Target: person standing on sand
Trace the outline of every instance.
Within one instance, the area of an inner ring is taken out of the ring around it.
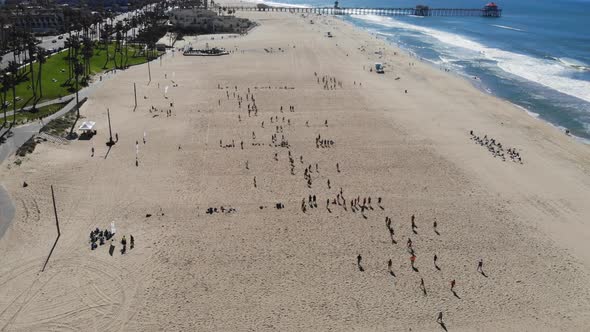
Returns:
[[[454,290],[456,283],[455,279],[454,278],[451,282],[451,291],[454,292]]]
[[[440,311],[437,318],[437,323],[442,324],[444,324],[443,319],[443,313],[444,312]]]
[[[91,149],[91,157],[94,157],[95,150],[93,146]]]
[[[363,272],[364,270],[364,269],[361,264],[362,258],[363,257],[359,254],[358,253],[357,260],[357,265],[360,271]]]
[[[483,273],[483,259],[480,258],[479,262],[478,260],[478,265],[477,270],[478,272]]]

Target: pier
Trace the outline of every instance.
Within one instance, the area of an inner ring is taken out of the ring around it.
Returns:
[[[474,8],[469,9],[461,8],[430,8],[426,6],[419,5],[414,8],[349,8],[339,7],[337,4],[333,7],[282,7],[265,5],[249,6],[237,6],[217,7],[227,12],[246,11],[275,12],[281,12],[330,15],[369,15],[392,16],[409,16],[411,15],[424,17],[437,16],[467,16],[490,17],[501,17],[502,10],[495,3],[490,3],[480,9]]]

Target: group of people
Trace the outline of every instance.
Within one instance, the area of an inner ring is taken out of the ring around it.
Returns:
[[[289,142],[285,137],[284,135],[281,135],[281,140],[279,141],[277,137],[277,134],[272,134],[271,137],[272,145],[275,147],[289,148],[290,147]]]
[[[115,246],[114,239],[115,233],[110,231],[107,229],[101,231],[98,227],[91,231],[89,236],[90,238],[90,246],[91,250],[95,250],[99,246],[105,245],[107,241],[110,241],[109,253],[112,257],[114,252]],[[125,235],[123,235],[120,242],[122,247],[121,250],[121,254],[125,254],[127,251],[127,239]],[[130,239],[129,248],[130,250],[134,248],[134,239],[133,235],[130,235]]]
[[[319,133],[315,140],[316,142],[316,148],[329,148],[333,146],[334,145],[334,141],[329,139],[322,139],[320,134]]]
[[[416,266],[417,256],[412,239],[408,238],[406,244],[409,255],[410,266],[414,272],[420,272]],[[395,233],[392,224],[392,219],[386,215],[385,219],[385,223],[393,245],[397,244],[394,238]],[[457,283],[456,278],[449,281],[450,287],[449,289],[455,297],[460,298],[456,291]],[[361,273],[365,271],[365,269],[362,264],[362,255],[358,254],[356,259],[357,267]],[[417,227],[415,215],[414,214],[410,218],[412,233],[417,234]],[[476,271],[485,276],[486,275],[483,269],[483,259],[480,258],[477,263]],[[426,284],[423,277],[421,277],[419,287],[425,296],[427,296],[427,291]],[[387,268],[390,275],[396,277],[395,271],[393,269],[393,264],[392,259],[389,259]],[[434,266],[437,271],[442,271],[438,264],[438,258],[437,254],[434,254],[433,259]],[[439,236],[440,234],[437,228],[438,226],[436,219],[433,223],[433,230],[435,234]],[[437,322],[442,325],[444,324],[442,318],[442,312],[439,312],[437,318]],[[379,205],[381,202],[379,199]]]
[[[316,78],[317,83],[322,85],[324,90],[334,90],[338,88],[343,88],[343,86],[342,82],[333,77],[327,75],[323,75],[320,80],[320,78],[317,73],[318,72],[314,72],[314,75]]]
[[[522,158],[519,152],[514,148],[509,148],[505,150],[503,145],[495,139],[485,135],[481,137],[477,135],[471,129],[470,133],[470,137],[475,143],[480,145],[486,148],[494,157],[498,157],[505,161],[506,161],[506,157],[510,158],[513,162],[517,162],[523,164]]]
[[[237,212],[237,210],[236,209],[232,207],[228,207],[220,206],[219,210],[217,207],[208,207],[206,210],[206,214],[212,214],[221,213],[228,214]]]
[[[316,195],[312,195],[310,194],[306,202],[306,198],[304,198],[302,200],[301,208],[304,213],[307,211],[307,207],[309,206],[309,208],[316,208],[318,207],[317,203],[317,199]]]
[[[100,230],[97,226],[97,228],[91,231],[89,236],[91,249],[92,250],[97,249],[98,245],[102,246],[114,236],[114,233],[111,233],[108,229],[102,230]]]
[[[223,140],[222,142],[221,138],[219,144],[221,148],[235,148],[235,142],[233,138],[231,141],[231,143],[223,144]],[[243,149],[243,140],[241,143],[241,149]]]

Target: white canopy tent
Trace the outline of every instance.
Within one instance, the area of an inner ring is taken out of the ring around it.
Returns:
[[[95,126],[96,122],[92,121],[86,121],[82,123],[82,124],[79,128],[79,130],[84,131],[89,131],[93,130],[94,126]]]

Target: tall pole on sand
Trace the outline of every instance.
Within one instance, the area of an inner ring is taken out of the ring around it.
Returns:
[[[57,232],[58,234],[53,246],[45,262],[41,272],[45,272],[44,271],[49,260],[53,252],[60,237],[61,233],[60,234],[59,222],[57,213],[56,204],[53,187],[51,184],[51,190],[52,198],[53,202],[54,212],[56,223]]]
[[[134,110],[135,112],[135,108],[137,107],[137,97],[136,88],[136,84],[135,82],[133,83],[134,89],[134,94],[135,106]]]
[[[107,107],[107,112],[109,127],[109,136],[110,134],[109,142],[107,142],[107,145],[110,146],[114,145],[114,142],[112,136],[111,124],[110,117],[110,112],[108,108]]]
[[[148,55],[148,59],[147,63],[148,67],[148,72],[149,78],[148,85],[151,81],[151,75],[150,64],[150,60]]]

